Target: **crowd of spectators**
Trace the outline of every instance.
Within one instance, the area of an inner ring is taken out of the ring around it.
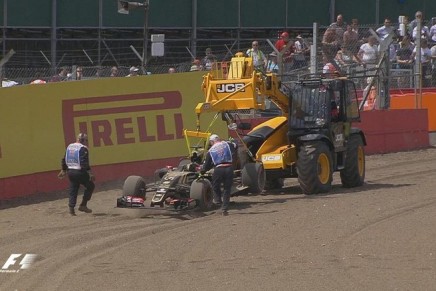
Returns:
[[[390,35],[393,37],[388,50],[392,70],[397,72],[409,70],[411,75],[417,61],[422,65],[422,86],[436,86],[436,16],[429,21],[425,20],[421,11],[416,11],[414,20],[410,21],[407,16],[398,18],[400,23],[396,24],[388,17],[384,19],[383,24],[371,32],[369,28],[359,26],[359,19],[351,19],[349,25],[342,14],[337,15],[336,21],[332,23],[323,31],[320,49],[322,55],[323,74],[339,75],[367,71],[375,68],[382,54],[381,45]],[[310,55],[310,42],[299,34],[292,35],[292,31],[282,31],[275,42],[273,48],[265,43],[262,47],[259,40],[253,40],[250,47],[243,50],[245,56],[253,58],[254,69],[262,71],[289,73],[293,70],[308,68]],[[44,77],[40,74],[36,74],[28,83],[33,84],[41,84],[52,82],[83,80],[83,67],[78,65],[70,67],[63,67],[54,75],[50,77]],[[173,73],[191,71],[207,71],[213,69],[214,64],[220,61],[209,46],[204,52],[204,56],[197,58],[193,57],[192,63],[185,69],[169,67],[167,73]],[[98,69],[93,77],[132,77],[152,73],[135,66],[121,70],[116,66],[110,68],[110,73],[103,73],[102,69]],[[418,37],[421,41],[421,51],[419,55],[416,49],[416,41]],[[397,78],[398,86],[405,84],[405,78]],[[416,31],[419,19],[421,23],[421,32]],[[12,86],[19,83],[12,81],[6,84]],[[278,64],[282,64],[280,70]]]
[[[413,75],[415,64],[419,63],[422,69],[422,87],[436,86],[436,16],[429,21],[425,20],[421,11],[416,11],[414,20],[409,22],[407,16],[399,17],[398,26],[394,24],[390,18],[385,18],[383,24],[372,32],[368,29],[359,28],[358,19],[353,19],[349,26],[344,20],[343,15],[338,15],[336,22],[332,23],[324,32],[322,42],[322,50],[324,66],[323,74],[355,74],[373,69],[380,60],[383,50],[383,43],[387,40],[388,44],[386,52],[391,63],[391,75]],[[395,81],[393,85],[398,87],[411,86],[410,78],[399,77],[392,79]],[[415,44],[419,38],[421,49],[419,60]],[[418,34],[417,23],[421,21],[421,32]],[[392,41],[387,37],[392,36]]]

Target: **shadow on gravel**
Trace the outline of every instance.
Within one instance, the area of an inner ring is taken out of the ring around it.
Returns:
[[[261,211],[257,211],[241,212],[242,213],[238,212],[232,212],[231,210],[231,215],[246,215],[261,214],[265,214],[276,213],[279,211],[273,210],[265,211],[259,210]]]
[[[242,192],[236,195],[234,195],[234,197],[243,196],[251,197],[256,196],[265,196],[284,195],[302,195],[301,188],[297,185],[294,185],[290,186],[285,186],[279,189],[265,190],[262,193],[258,194],[254,194],[246,192]]]
[[[261,194],[266,196],[273,195],[301,195],[303,194],[299,186],[298,185],[294,185],[292,186],[286,186],[279,189],[267,190],[263,193]]]
[[[0,210],[3,209],[19,207],[20,206],[36,204],[44,202],[57,200],[67,198],[68,196],[68,192],[66,191],[56,191],[58,192],[44,193],[40,193],[29,196],[23,197],[19,197],[11,199],[5,200],[0,200]]]
[[[365,192],[370,190],[374,190],[392,188],[397,188],[413,186],[413,184],[393,184],[371,183],[364,183],[364,185],[359,187],[351,188],[345,188],[340,184],[332,185],[332,189],[330,192],[311,195],[304,195],[303,198],[310,199],[315,199],[319,197],[325,197],[323,198],[333,195],[338,195],[336,194],[344,195],[357,194],[361,192]]]
[[[377,183],[370,183],[366,182],[363,186],[352,188],[345,188],[340,184],[336,184],[332,185],[331,191],[327,193],[323,193],[308,195],[303,194],[299,186],[297,185],[293,185],[288,187],[284,187],[279,189],[269,190],[257,195],[248,195],[253,196],[274,197],[282,195],[295,195],[294,197],[280,198],[268,200],[270,202],[253,202],[259,204],[274,203],[275,200],[282,203],[290,200],[301,199],[315,199],[321,197],[323,197],[340,194],[349,194],[363,192],[371,190],[398,188],[413,186],[415,184],[399,184]]]
[[[68,198],[68,184],[65,190],[51,192],[45,193],[38,193],[28,196],[14,198],[10,199],[0,200],[0,210],[3,209],[19,207],[20,206],[36,204],[51,201]],[[93,193],[104,191],[113,190],[119,188],[119,185],[123,185],[123,181],[117,180],[118,181],[113,181],[101,183],[96,185],[96,189]],[[84,189],[82,185],[79,191],[79,199],[83,194]]]
[[[398,188],[413,186],[415,184],[400,184],[378,183],[364,183],[364,185],[359,187],[351,188],[345,188],[341,186],[343,185],[333,185],[332,190],[330,193],[326,193],[325,195],[332,194],[338,194],[357,193],[366,191],[371,190]]]
[[[244,215],[251,214],[258,214],[275,213],[279,211],[275,210],[262,210],[262,208],[256,206],[260,206],[274,204],[280,204],[285,203],[292,199],[293,198],[273,198],[269,199],[268,197],[264,197],[264,201],[231,201],[229,207],[229,211],[232,214]],[[256,211],[251,211],[237,212],[239,211],[249,209],[257,207]],[[216,212],[219,214],[222,212],[218,209]],[[252,197],[255,195],[249,195]]]
[[[181,220],[190,220],[198,218],[210,216],[216,214],[219,209],[218,208],[214,208],[208,211],[204,212],[195,209],[183,210],[176,210],[165,208],[155,207],[157,208],[147,207],[130,208],[128,207],[114,207],[107,212],[109,213],[103,213],[93,214],[96,216],[111,216],[113,217],[120,216],[128,218],[153,219],[154,218],[173,218]]]
[[[230,207],[233,209],[238,209],[240,210],[250,208],[254,206],[262,205],[277,204],[285,203],[290,199],[267,199],[269,200],[261,201],[242,201],[234,202],[230,203]]]

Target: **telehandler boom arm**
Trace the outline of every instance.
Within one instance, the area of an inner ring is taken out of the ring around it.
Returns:
[[[203,78],[202,88],[205,98],[205,102],[198,104],[194,111],[199,115],[204,112],[220,112],[230,110],[257,109],[265,109],[265,100],[269,99],[275,103],[285,115],[289,111],[289,98],[280,89],[281,84],[276,74],[259,72],[253,69],[253,61],[251,57],[245,57],[238,53],[229,63],[220,63],[210,72]]]

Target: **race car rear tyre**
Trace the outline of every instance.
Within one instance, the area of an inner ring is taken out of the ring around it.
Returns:
[[[190,198],[194,199],[197,201],[198,205],[197,209],[200,211],[206,211],[210,210],[213,206],[213,193],[212,186],[209,180],[205,179],[201,179],[203,180],[197,180],[192,182],[190,189]]]
[[[350,188],[359,186],[363,185],[365,177],[365,158],[364,145],[361,136],[356,134],[351,136],[348,144],[347,149],[344,169],[340,171],[341,180],[343,187]]]
[[[145,199],[146,185],[145,181],[142,177],[138,176],[129,176],[125,181],[123,187],[123,196],[133,196],[140,197]]]
[[[303,193],[308,195],[327,192],[331,190],[331,185],[333,177],[333,169],[330,149],[326,143],[319,141],[315,141],[311,142],[308,142],[302,145],[298,154],[297,167],[298,180]]]
[[[262,164],[260,163],[247,163],[242,170],[242,172],[241,181],[244,186],[248,186],[251,193],[256,194],[260,193],[264,190],[265,186],[266,175]]]

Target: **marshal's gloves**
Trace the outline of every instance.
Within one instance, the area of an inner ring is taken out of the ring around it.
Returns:
[[[204,175],[206,172],[206,170],[202,167],[204,166],[200,166],[199,169],[199,171],[200,175]]]
[[[58,174],[59,175],[57,175],[59,179],[63,179],[66,175],[66,171],[65,170],[61,170]]]
[[[91,170],[88,171],[89,179],[90,181],[94,182],[95,181],[95,177]]]

